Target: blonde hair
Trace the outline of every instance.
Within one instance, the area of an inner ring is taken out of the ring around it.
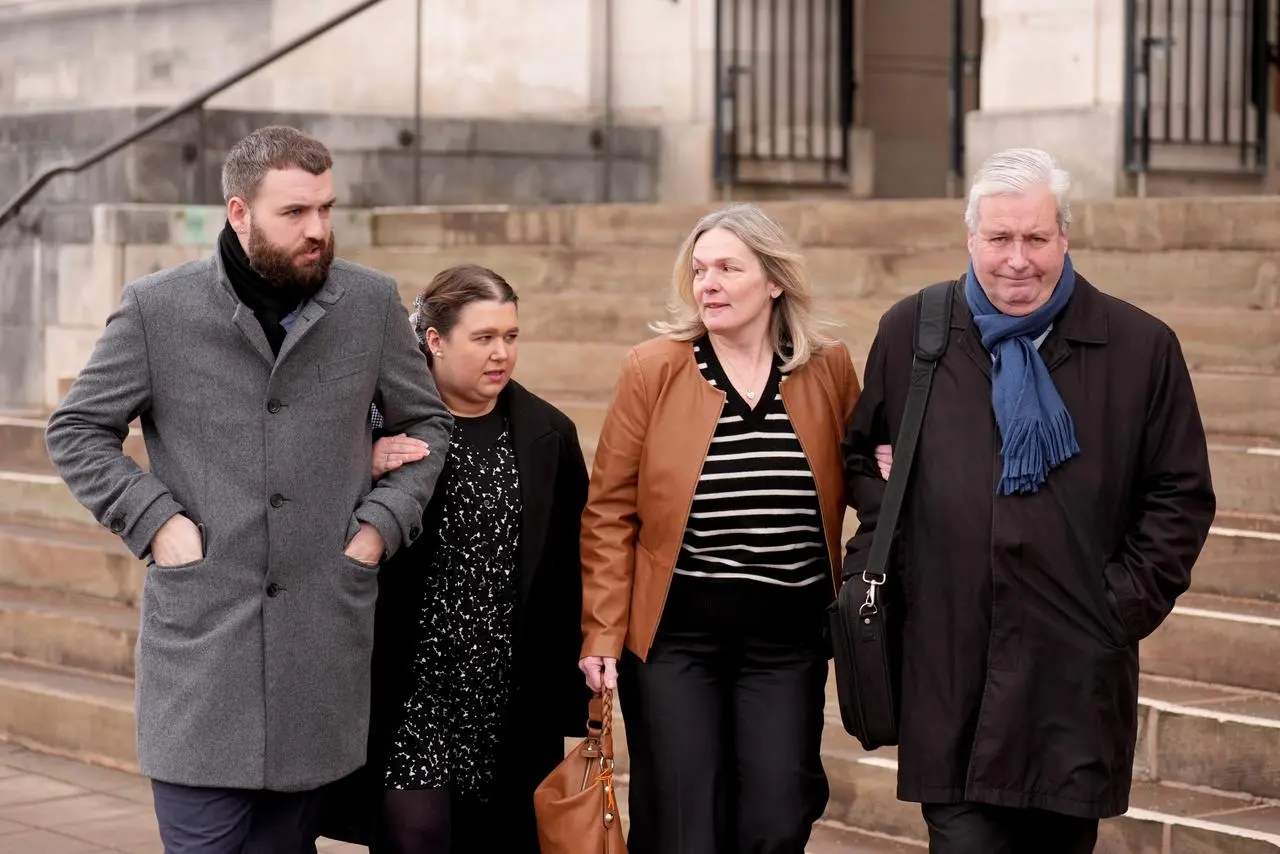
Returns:
[[[650,323],[650,330],[673,340],[693,341],[707,333],[693,296],[693,251],[699,238],[712,229],[723,228],[741,240],[758,260],[767,279],[782,291],[772,302],[770,332],[773,350],[786,358],[782,370],[791,371],[802,366],[814,355],[835,342],[818,330],[823,324],[813,318],[811,289],[802,255],[796,245],[777,222],[759,207],[749,204],[735,204],[702,217],[681,246],[675,263],[667,306],[668,320]]]

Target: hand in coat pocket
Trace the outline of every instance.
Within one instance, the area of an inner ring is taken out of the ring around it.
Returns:
[[[198,526],[183,514],[176,514],[168,519],[154,535],[151,545],[151,554],[157,567],[175,567],[197,562],[204,558],[204,537]]]
[[[361,522],[357,532],[348,545],[344,553],[347,557],[370,567],[375,567],[381,562],[385,549],[385,542],[376,528],[369,524]]]

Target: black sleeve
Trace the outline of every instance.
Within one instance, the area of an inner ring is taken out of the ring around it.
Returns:
[[[1205,542],[1216,511],[1216,500],[1211,481],[1206,437],[1186,362],[1174,333],[1168,330],[1153,364],[1156,374],[1146,419],[1140,480],[1135,491],[1136,508],[1121,548],[1104,570],[1108,591],[1132,640],[1141,640],[1154,632],[1173,608],[1176,598],[1190,587],[1190,572]]]
[[[859,527],[848,543],[843,571],[846,576],[862,572],[868,558],[886,482],[881,478],[875,458],[875,446],[892,443],[886,411],[885,389],[886,357],[885,331],[883,321],[868,355],[861,394],[856,404],[842,443],[846,492],[850,506],[857,512]]]

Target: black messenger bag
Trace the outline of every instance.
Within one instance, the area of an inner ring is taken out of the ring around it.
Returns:
[[[889,602],[882,588],[887,580],[893,541],[914,458],[936,362],[947,349],[954,281],[929,286],[917,294],[917,324],[910,386],[902,420],[893,451],[894,456],[864,572],[845,575],[840,593],[829,608],[830,634],[833,648],[838,701],[844,728],[868,750],[897,744],[901,668],[899,603]]]

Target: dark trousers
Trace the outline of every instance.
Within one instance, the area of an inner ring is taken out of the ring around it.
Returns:
[[[1098,820],[1084,819],[1036,809],[1018,809],[970,803],[955,804],[924,804],[921,810],[928,826],[930,854],[1092,854],[1098,833]]]
[[[287,793],[264,791],[193,787],[152,781],[153,801],[165,854],[316,854],[319,798],[316,792]]]
[[[628,850],[632,854],[803,854],[812,826],[824,811],[830,790],[819,758],[828,663],[821,643],[797,644],[754,638],[723,639],[703,632],[660,632],[646,663],[625,652],[619,693],[626,725],[630,762]]]

